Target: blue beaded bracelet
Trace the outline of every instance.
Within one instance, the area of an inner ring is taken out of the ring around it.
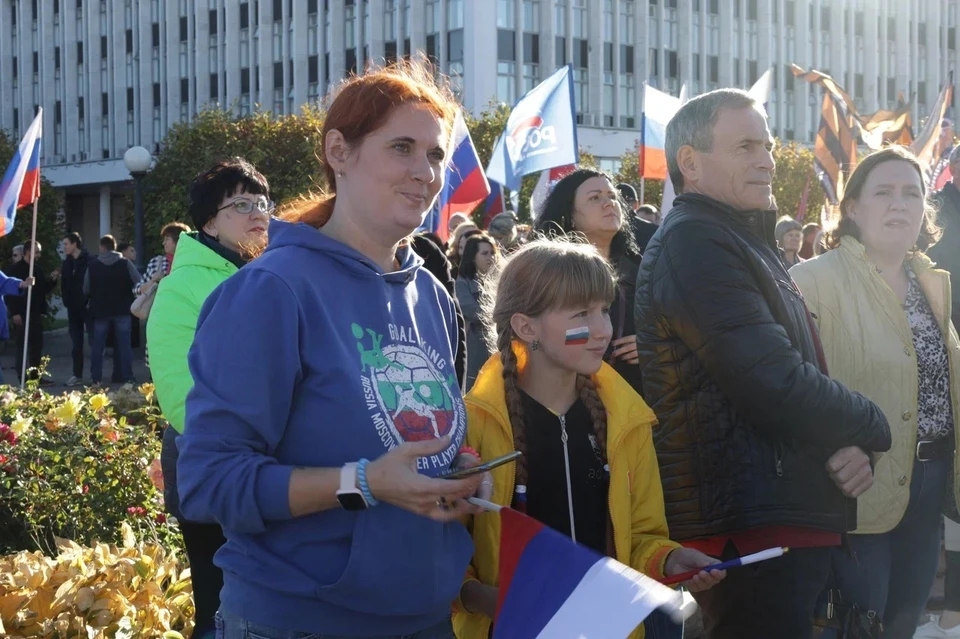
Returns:
[[[364,458],[359,460],[357,467],[357,480],[362,494],[369,507],[372,507],[378,505],[379,501],[373,496],[369,488],[366,475],[366,468],[370,461]]]

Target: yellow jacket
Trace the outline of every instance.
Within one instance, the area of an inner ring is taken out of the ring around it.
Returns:
[[[651,431],[656,422],[654,414],[630,385],[605,363],[595,377],[599,395],[608,413],[607,457],[610,468],[609,509],[612,521],[617,560],[655,578],[662,577],[666,556],[681,545],[669,540],[658,466]],[[466,444],[478,451],[483,459],[494,459],[514,450],[514,440],[506,405],[501,362],[496,353],[483,367],[466,401],[468,424]],[[483,584],[499,586],[499,547],[501,531],[500,518],[497,513],[482,513],[468,521],[467,525],[473,536],[475,551],[467,579],[479,579]],[[454,628],[458,639],[487,639],[491,623],[488,617],[466,613],[458,600],[453,617]],[[493,502],[509,507],[515,488],[515,471],[511,464],[492,470],[494,481]],[[527,355],[521,346],[517,351],[521,371]],[[631,637],[637,639],[644,636],[641,627]]]
[[[893,440],[892,449],[877,460],[874,485],[858,499],[858,534],[880,534],[892,530],[901,521],[909,501],[911,476],[916,455],[917,431],[918,371],[912,331],[899,300],[868,259],[862,243],[846,235],[838,248],[795,266],[790,271],[818,324],[830,375],[852,390],[860,392],[877,404],[888,419]],[[908,261],[944,334],[948,350],[955,437],[960,437],[960,343],[951,321],[951,293],[949,273],[937,269],[926,255],[918,254]],[[960,492],[955,478],[954,490]]]

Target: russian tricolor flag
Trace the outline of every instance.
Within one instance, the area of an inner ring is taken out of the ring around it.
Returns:
[[[469,215],[479,203],[485,200],[491,191],[477,153],[462,115],[458,111],[452,132],[450,160],[446,168],[444,186],[440,193],[436,209],[431,215],[436,215],[432,229],[444,242],[448,239],[448,222],[454,213],[464,213]]]
[[[0,210],[3,216],[3,226],[0,230],[0,237],[10,234],[14,226],[17,208],[33,204],[40,196],[40,160],[42,121],[42,109],[38,109],[37,114],[20,143],[0,183]]]
[[[484,210],[482,222],[483,229],[487,229],[495,216],[507,210],[505,201],[504,190],[502,185],[492,180],[488,181],[491,191],[484,201]]]
[[[514,510],[504,508],[499,511],[502,521],[499,599],[493,639],[621,639],[633,632],[653,610],[663,607],[679,615],[683,599],[679,592],[662,585],[626,566],[575,543],[569,538]]]
[[[639,152],[639,159],[640,177],[645,178],[665,180],[668,174],[665,152],[665,131],[667,124],[681,107],[681,100],[645,84],[644,92],[642,136]]]

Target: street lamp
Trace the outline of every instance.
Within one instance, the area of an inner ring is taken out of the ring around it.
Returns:
[[[142,272],[145,267],[144,262],[144,212],[142,180],[152,166],[152,155],[145,147],[135,146],[127,150],[124,155],[124,162],[127,169],[133,178],[135,186],[135,245],[138,269]]]

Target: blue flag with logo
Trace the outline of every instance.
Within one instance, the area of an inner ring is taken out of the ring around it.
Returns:
[[[575,109],[574,90],[572,78],[572,65],[567,65],[554,73],[520,99],[512,111],[505,129],[493,151],[486,173],[489,179],[498,182],[513,191],[519,190],[522,177],[554,167],[579,163]]]

